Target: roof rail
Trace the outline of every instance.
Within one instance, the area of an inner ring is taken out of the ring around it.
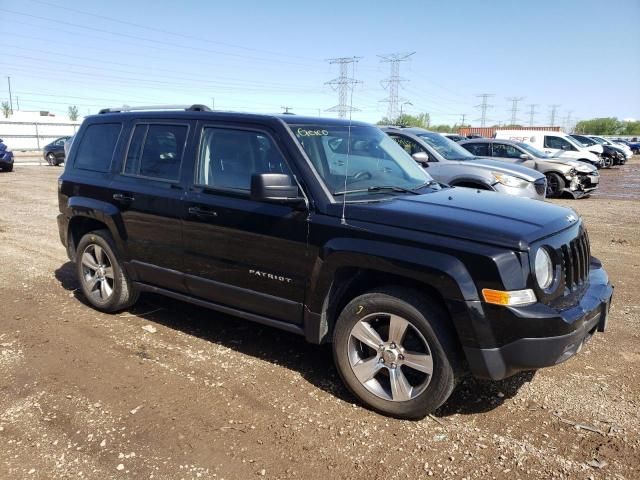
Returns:
[[[120,107],[100,109],[99,114],[114,113],[135,111],[154,110],[174,110],[197,111],[211,111],[211,109],[205,105],[199,104],[195,104],[191,105],[166,105],[144,106],[132,106],[124,105]]]

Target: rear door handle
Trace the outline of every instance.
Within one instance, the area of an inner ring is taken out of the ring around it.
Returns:
[[[199,217],[208,217],[210,218],[217,217],[217,212],[211,210],[205,209],[198,207],[189,207],[188,210],[189,214]]]
[[[113,195],[113,199],[119,202],[124,203],[129,203],[134,201],[135,199],[136,198],[130,195],[120,193],[116,193],[114,194]]]

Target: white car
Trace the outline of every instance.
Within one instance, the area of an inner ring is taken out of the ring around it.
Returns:
[[[509,140],[526,143],[538,149],[543,151],[553,157],[573,159],[591,164],[597,167],[601,167],[603,162],[601,157],[602,149],[596,153],[589,150],[594,147],[586,148],[568,135],[563,132],[530,130],[498,130],[495,134],[495,139]]]
[[[611,141],[602,137],[590,135],[587,136],[600,144],[608,145],[622,150],[624,154],[626,159],[628,160],[634,155],[630,147],[624,144]]]

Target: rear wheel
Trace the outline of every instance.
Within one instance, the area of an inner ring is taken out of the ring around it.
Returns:
[[[108,230],[97,230],[84,235],[78,244],[76,252],[76,263],[77,275],[84,295],[88,302],[96,309],[107,312],[115,312],[126,308],[134,304],[138,297],[138,293],[133,286],[117,255],[115,246]]]
[[[546,174],[547,180],[547,189],[546,196],[549,198],[557,198],[561,196],[562,192],[565,187],[565,182],[563,178],[559,174],[551,172],[551,173]]]
[[[54,153],[52,152],[50,152],[46,154],[45,158],[47,162],[50,166],[55,166],[56,164],[56,158]]]
[[[451,394],[456,382],[454,371],[457,355],[454,338],[448,327],[448,316],[438,304],[423,298],[419,292],[396,288],[386,288],[365,294],[354,299],[344,308],[335,326],[333,340],[334,360],[342,379],[355,396],[374,410],[399,418],[422,418],[443,404]]]

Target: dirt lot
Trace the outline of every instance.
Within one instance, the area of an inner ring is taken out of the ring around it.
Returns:
[[[343,479],[440,478],[640,478],[640,159],[621,168],[602,172],[603,192],[581,201],[561,200],[586,218],[594,254],[602,259],[616,288],[608,333],[597,335],[580,354],[563,365],[496,383],[466,380],[434,417],[415,422],[388,419],[360,407],[341,385],[332,364],[329,348],[308,345],[299,337],[156,296],[145,296],[132,311],[115,315],[100,314],[86,306],[77,291],[72,268],[59,241],[55,221],[57,168],[18,165],[13,174],[0,174],[0,474],[0,478],[153,478],[160,479],[339,478]]]

